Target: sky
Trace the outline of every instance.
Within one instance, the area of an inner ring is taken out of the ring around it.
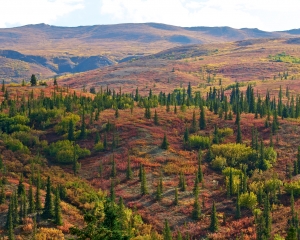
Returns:
[[[30,24],[36,24],[43,23],[58,26],[68,26],[72,27],[77,26],[128,23],[137,23],[152,22],[161,23],[185,27],[200,26],[229,26],[235,28],[256,28],[267,31],[279,31],[300,28],[300,0],[196,0],[0,0],[0,28],[4,28],[15,27]]]

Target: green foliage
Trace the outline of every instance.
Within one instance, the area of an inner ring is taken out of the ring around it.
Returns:
[[[256,207],[257,203],[257,197],[255,193],[251,192],[246,192],[248,193],[243,193],[241,194],[239,199],[239,203],[241,207],[245,207],[252,210]]]
[[[272,61],[278,62],[293,63],[300,63],[300,59],[299,57],[295,57],[287,54],[284,52],[280,53],[279,53],[273,56],[274,55],[269,55],[269,59]]]
[[[165,220],[163,232],[163,240],[172,240],[172,233],[167,220]]]
[[[241,170],[232,168],[230,167],[226,167],[226,168],[222,170],[222,172],[225,177],[226,186],[229,191],[229,195],[231,195],[235,194],[239,192],[240,185],[241,185],[240,181],[240,177],[244,175],[243,174]]]
[[[203,105],[201,105],[200,108],[200,113],[199,126],[201,130],[204,130],[206,127],[206,122],[205,111]]]
[[[20,131],[16,132],[14,132],[11,136],[16,139],[20,140],[22,143],[23,144],[28,147],[33,147],[39,144],[39,140],[38,136],[35,136],[34,134],[26,132]]]
[[[26,117],[21,115],[16,115],[12,117],[7,116],[6,114],[0,113],[0,128],[2,131],[7,133],[11,133],[15,131],[24,131],[28,132],[30,129],[30,127],[26,125],[29,123],[29,118]]]
[[[28,154],[30,153],[30,150],[25,146],[23,144],[20,140],[9,137],[7,137],[5,141],[4,141],[6,145],[7,148],[14,152],[19,151],[23,153]]]
[[[43,129],[49,126],[51,122],[51,120],[57,117],[61,111],[62,110],[52,109],[41,108],[33,111],[29,114],[30,124],[36,128],[40,128]]]
[[[68,140],[61,140],[63,141],[58,141],[49,145],[49,146],[46,150],[46,152],[58,162],[61,163],[72,163],[74,159],[75,158],[76,160],[84,157],[90,155],[90,151],[89,150],[85,148],[81,148],[77,143],[75,146],[75,157],[74,155],[74,147],[72,142]]]
[[[53,207],[53,203],[51,191],[51,183],[50,178],[48,175],[47,182],[46,195],[45,199],[45,203],[43,211],[43,217],[46,218],[50,218],[54,217]]]
[[[80,116],[76,114],[71,113],[67,113],[66,116],[62,117],[58,123],[55,127],[55,131],[60,134],[63,134],[68,132],[70,124],[70,120],[71,121],[74,127],[75,127],[80,120]]]
[[[209,228],[211,232],[216,232],[218,229],[218,221],[216,209],[215,202],[213,202],[212,210],[211,215],[210,227]]]
[[[221,156],[217,156],[212,160],[211,164],[214,169],[220,170],[224,169],[227,165],[226,158],[225,158]]]
[[[30,82],[31,84],[31,86],[36,86],[37,84],[37,79],[35,75],[33,74],[32,74]]]
[[[94,145],[94,150],[98,152],[100,151],[104,151],[105,150],[104,146],[102,142],[99,142]]]
[[[252,153],[252,149],[249,147],[243,144],[235,143],[227,143],[229,144],[212,145],[211,147],[212,151],[215,156],[220,156],[226,159],[227,164],[231,166],[235,166],[239,164],[245,162],[246,164],[249,157]]]
[[[291,193],[293,192],[294,196],[300,196],[300,180],[296,181],[293,181],[289,183],[285,183],[284,187],[286,192],[290,194]]]
[[[227,128],[222,128],[217,130],[218,132],[219,137],[222,138],[228,137],[233,135],[234,133],[233,129],[231,128],[225,127]]]
[[[208,137],[197,135],[192,135],[190,136],[189,137],[189,142],[191,147],[196,148],[205,149],[209,148],[210,144],[210,138]]]
[[[85,213],[84,219],[86,223],[85,227],[81,228],[72,227],[70,230],[71,234],[76,235],[78,240],[93,239],[120,240],[128,240],[138,235],[139,229],[144,225],[140,216],[135,214],[129,209],[125,207],[121,207],[113,203],[108,200],[104,201],[97,201],[93,210],[86,214]]]
[[[166,134],[164,134],[163,143],[162,141],[161,148],[167,150],[169,146],[169,145]]]

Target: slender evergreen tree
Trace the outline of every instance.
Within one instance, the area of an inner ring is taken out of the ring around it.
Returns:
[[[35,212],[35,205],[34,200],[33,189],[31,181],[30,184],[28,194],[28,198],[29,204],[28,213],[31,214]]]
[[[201,209],[198,197],[198,195],[200,194],[196,193],[194,198],[194,202],[192,214],[192,218],[195,220],[199,220],[201,215]]]
[[[169,146],[169,145],[166,134],[164,134],[163,143],[162,141],[161,148],[167,150]]]
[[[242,135],[241,131],[240,120],[237,125],[238,125],[237,128],[237,132],[236,143],[242,143]]]
[[[178,229],[177,236],[176,240],[182,240],[182,236],[180,231]]]
[[[85,116],[85,109],[83,105],[82,114],[82,118],[80,132],[80,139],[85,139],[86,137],[86,131]]]
[[[235,215],[236,219],[240,219],[241,217],[240,201],[239,195],[239,191],[237,191],[236,206],[236,211]]]
[[[112,162],[111,177],[114,178],[115,178],[117,174],[116,165],[114,154],[112,156]]]
[[[186,128],[184,134],[183,141],[184,139],[184,144],[187,144],[189,141],[189,131],[187,127]]]
[[[156,198],[159,202],[162,198],[162,193],[160,185],[160,181],[159,183],[158,181],[156,194]]]
[[[43,210],[43,217],[45,218],[49,218],[49,219],[53,218],[54,214],[53,211],[53,203],[51,191],[51,183],[50,178],[48,175],[47,182],[46,193],[44,209]]]
[[[18,190],[17,191],[19,196],[23,195],[24,193],[25,195],[25,185],[23,183],[23,174],[21,174],[21,175],[18,186]]]
[[[35,203],[35,209],[38,211],[42,210],[42,206],[40,196],[41,196],[40,191],[41,184],[40,173],[38,173],[38,175],[36,185]]]
[[[201,165],[202,163],[202,151],[203,150],[199,149],[198,156],[198,169],[197,174],[199,182],[203,182],[203,174]]]
[[[178,189],[176,186],[175,191],[175,193],[174,204],[177,205],[179,204],[178,197]]]
[[[196,132],[197,130],[197,124],[196,115],[195,111],[193,111],[193,115],[192,119],[191,130],[192,132]]]
[[[32,74],[30,82],[31,84],[31,86],[36,86],[37,84],[37,80],[35,75],[33,74]]]
[[[271,217],[270,208],[269,195],[267,194],[265,198],[263,214],[263,216],[265,220],[265,235],[267,239],[270,239],[271,235],[272,218]]]
[[[55,194],[54,215],[54,223],[57,225],[62,225],[63,223],[61,210],[60,203],[60,197],[59,188],[56,188]]]
[[[163,240],[172,240],[172,233],[168,223],[168,221],[166,218],[165,220],[163,232]]]
[[[14,226],[17,226],[19,224],[20,220],[18,212],[18,196],[17,192],[14,192],[13,197],[13,213],[12,211],[13,216],[13,220]]]
[[[100,136],[98,130],[96,133],[95,140],[95,144],[99,143],[100,141]]]
[[[205,111],[203,106],[201,103],[200,109],[200,113],[199,126],[201,130],[203,130],[207,127],[206,126]]]
[[[110,198],[111,202],[115,202],[116,195],[115,192],[115,184],[113,179],[111,179],[110,194]]]
[[[10,199],[9,210],[8,209],[7,221],[8,237],[9,240],[13,240],[15,239],[14,235],[14,231],[13,214],[12,215],[13,208],[12,199]]]
[[[129,180],[133,178],[133,173],[131,168],[130,157],[128,154],[127,166],[126,175],[127,180]]]
[[[214,200],[213,202],[211,216],[210,226],[209,228],[211,232],[216,232],[218,229],[218,222],[216,209]]]
[[[71,119],[69,122],[68,131],[68,140],[70,141],[74,141],[75,137],[74,139],[74,123]]]
[[[154,123],[155,125],[159,125],[159,122],[157,112],[155,108],[154,121]]]
[[[148,194],[147,183],[146,178],[146,174],[145,169],[146,168],[142,167],[142,173],[141,188],[141,194],[144,195]]]

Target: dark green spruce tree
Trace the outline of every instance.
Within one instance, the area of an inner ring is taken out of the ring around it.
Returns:
[[[161,148],[167,150],[169,146],[169,145],[166,134],[164,134],[163,143],[162,141]]]
[[[216,209],[215,203],[213,200],[212,210],[211,215],[210,226],[209,228],[211,232],[217,232],[218,230],[218,221]]]
[[[54,217],[53,208],[53,203],[51,191],[51,181],[49,176],[48,175],[47,182],[46,193],[44,209],[43,210],[43,215],[41,215],[45,218],[50,219]]]
[[[56,188],[55,194],[54,211],[54,223],[59,226],[63,224],[61,209],[60,204],[60,195],[59,188]]]
[[[130,157],[128,154],[127,163],[126,178],[127,180],[131,180],[133,177],[133,173],[131,168]]]
[[[172,240],[172,233],[168,223],[168,220],[165,220],[163,232],[163,240]]]
[[[203,105],[204,104],[201,104],[200,109],[200,113],[199,126],[201,130],[204,130],[206,128],[206,124],[205,111]]]

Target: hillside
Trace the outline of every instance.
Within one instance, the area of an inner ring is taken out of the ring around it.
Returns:
[[[159,52],[159,53],[144,57],[137,60],[79,74],[62,76],[59,79],[60,84],[69,85],[80,90],[84,85],[86,89],[94,87],[98,90],[107,86],[116,90],[121,87],[124,91],[132,92],[137,86],[141,94],[148,94],[150,88],[155,93],[162,91],[168,92],[176,88],[183,86],[187,86],[189,82],[201,92],[206,93],[208,89],[221,81],[223,86],[230,88],[230,85],[237,81],[244,85],[251,83],[258,87],[258,91],[264,92],[268,89],[278,89],[279,85],[288,86],[296,93],[296,89],[299,89],[298,81],[293,81],[300,79],[300,66],[299,62],[300,54],[300,46],[297,41],[298,38],[291,39],[266,39],[248,40],[226,43],[181,46]],[[288,76],[283,77],[284,73],[288,73]]]
[[[178,46],[197,44],[220,43],[259,38],[287,38],[299,36],[299,30],[293,30],[282,32],[266,32],[256,29],[235,29],[228,27],[198,27],[186,28],[168,25],[153,23],[145,23],[143,24],[129,24],[107,25],[84,26],[78,27],[59,27],[42,24],[25,26],[7,29],[0,29],[0,51],[1,49],[0,57],[4,57],[14,61],[17,60],[30,66],[34,64],[40,65],[42,69],[35,73],[45,77],[58,74],[81,72],[111,65],[119,62],[123,62],[149,55]],[[5,80],[11,79],[16,82],[29,76],[20,74],[19,78],[9,72],[15,71],[14,70],[2,70],[11,74],[7,74]],[[49,71],[55,73],[50,75]]]
[[[149,91],[146,96],[121,90],[105,89],[95,95],[60,86],[2,86],[0,94],[3,106],[0,116],[0,173],[1,180],[0,193],[0,227],[2,235],[14,234],[17,238],[30,239],[35,236],[45,239],[55,236],[61,239],[72,239],[76,236],[93,239],[107,233],[111,240],[120,239],[116,236],[126,236],[130,239],[163,239],[167,220],[174,240],[181,235],[187,239],[254,239],[257,235],[269,239],[286,237],[294,226],[292,219],[298,219],[299,199],[299,179],[300,159],[298,159],[300,102],[294,88],[281,88],[279,93],[275,86],[269,92],[277,98],[272,100],[265,94],[255,95],[259,88],[252,86],[240,88],[238,83],[227,89],[216,81],[211,81],[213,89],[200,95],[197,86],[182,85],[188,89],[178,88],[170,95],[166,92],[157,95]],[[56,218],[44,216],[47,208],[48,177],[51,178],[53,197],[60,196],[61,222],[57,223]],[[30,210],[30,202],[39,205],[31,198],[30,188],[33,188],[35,199],[41,199],[41,207]],[[214,214],[215,228],[211,223]],[[215,202],[216,212],[211,211]],[[294,203],[291,196],[292,191],[295,197]],[[10,228],[4,228],[7,221]],[[40,186],[40,195],[36,196]]]

